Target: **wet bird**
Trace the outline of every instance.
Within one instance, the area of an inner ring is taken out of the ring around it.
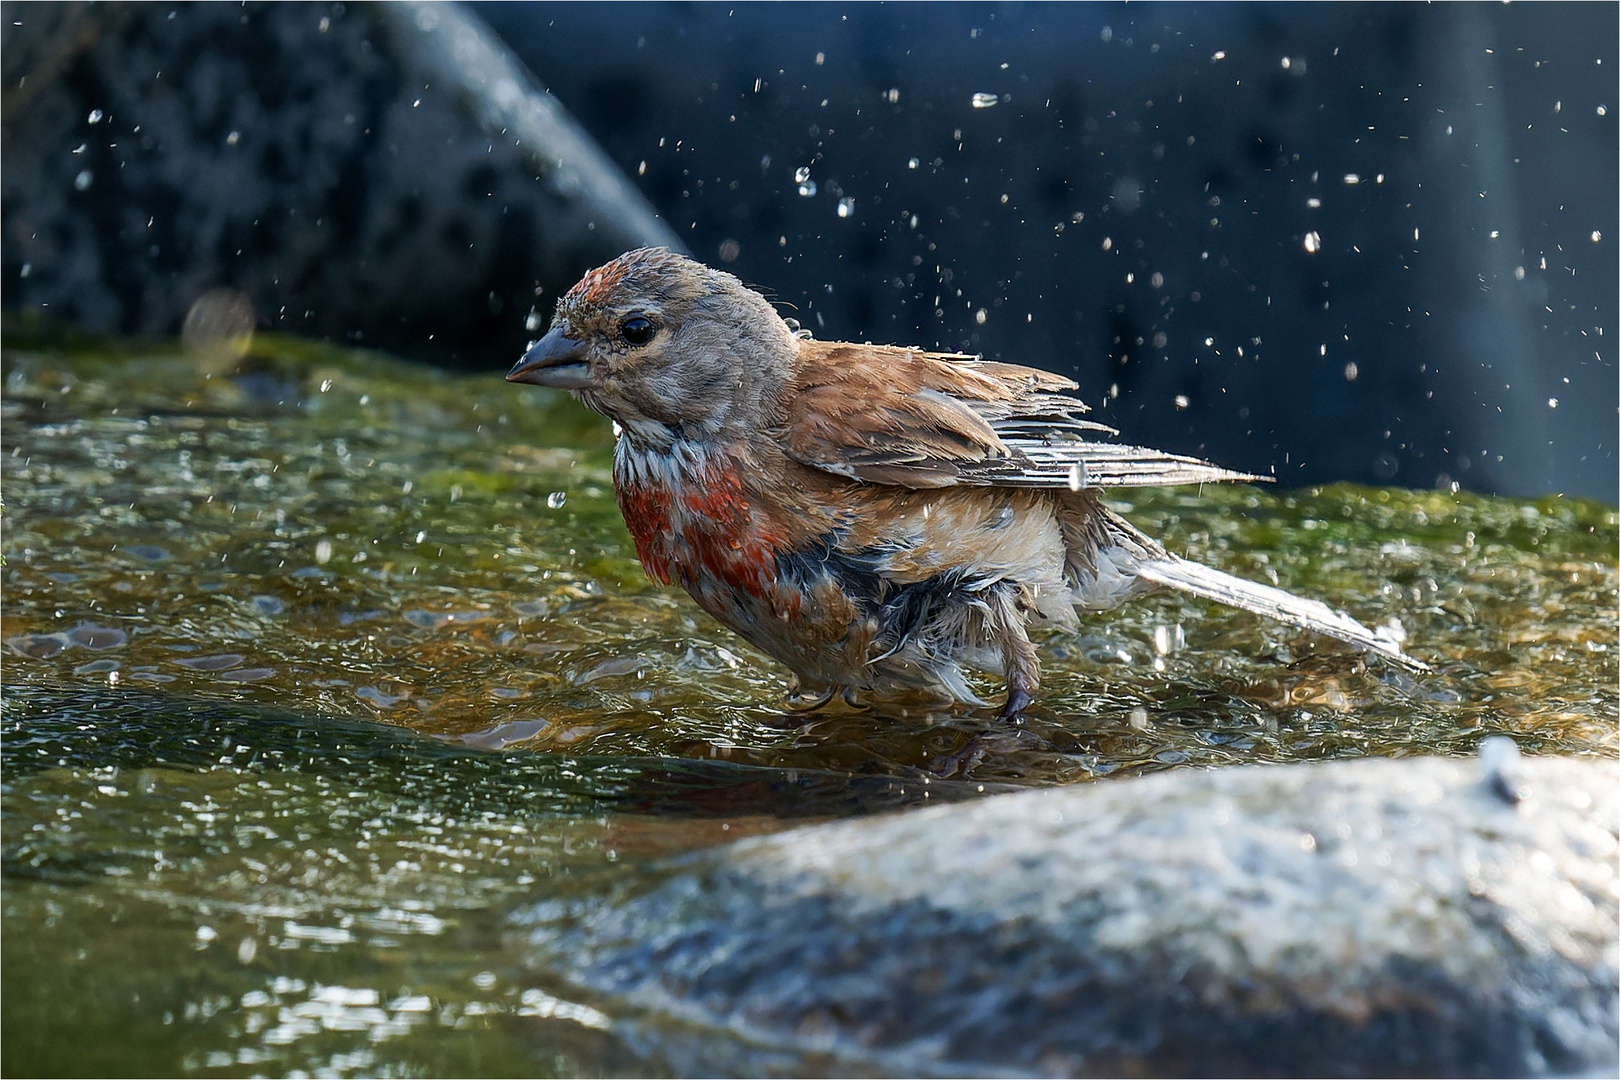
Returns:
[[[792,691],[814,704],[836,694],[921,692],[982,706],[963,668],[1000,674],[1007,689],[1001,719],[1015,720],[1033,700],[1041,675],[1030,627],[1076,628],[1079,612],[1100,610],[1169,587],[1319,632],[1417,669],[1395,641],[1324,605],[1177,557],[1111,510],[1099,497],[1107,489],[1261,479],[1188,457],[1107,441],[1118,432],[1089,419],[1069,380],[1040,370],[919,349],[811,340],[735,277],[664,249],[634,250],[585,275],[559,302],[549,331],[527,351],[506,379],[566,390],[615,422],[614,484],[619,505],[648,577],[683,587],[706,612],[793,671]]]

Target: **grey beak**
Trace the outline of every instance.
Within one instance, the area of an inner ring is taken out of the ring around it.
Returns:
[[[507,381],[527,383],[561,389],[581,389],[591,385],[590,373],[582,342],[566,335],[562,325],[553,325],[543,337],[530,348],[522,358],[506,375]]]

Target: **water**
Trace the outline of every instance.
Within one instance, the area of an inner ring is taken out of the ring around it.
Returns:
[[[782,706],[783,671],[639,571],[611,495],[607,424],[556,395],[307,343],[262,338],[237,372],[203,371],[165,343],[62,343],[12,334],[3,370],[4,910],[3,1070],[11,1075],[86,1072],[405,1074],[661,1073],[665,1068],[614,1033],[614,1002],[581,1000],[513,960],[504,945],[506,911],[685,851],[795,824],[1004,789],[1186,767],[1372,754],[1469,753],[1489,734],[1511,734],[1526,753],[1616,754],[1616,512],[1592,503],[1353,488],[1131,493],[1128,515],[1180,553],[1322,598],[1375,626],[1395,621],[1435,674],[1413,679],[1291,630],[1175,596],[1142,603],[1042,644],[1047,677],[1024,744],[999,745],[966,782],[941,781],[932,764],[993,725],[993,713],[916,706],[793,715]]]

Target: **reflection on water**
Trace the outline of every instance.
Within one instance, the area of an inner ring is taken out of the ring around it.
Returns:
[[[940,781],[930,765],[993,724],[991,713],[916,704],[795,715],[782,703],[784,672],[638,570],[611,496],[605,429],[562,398],[303,343],[260,339],[236,374],[196,367],[175,348],[7,346],[3,376],[5,880],[4,1071],[367,1074],[661,1072],[613,1035],[609,1003],[580,1001],[505,961],[500,912],[593,875],[786,824],[1031,784],[1243,761],[1471,750],[1487,733],[1508,732],[1529,752],[1614,754],[1616,513],[1596,504],[1338,487],[1291,493],[1239,488],[1132,495],[1131,518],[1197,560],[1323,598],[1370,624],[1395,623],[1436,674],[1414,679],[1288,629],[1178,596],[1152,600],[1043,643],[1048,674],[1027,744],[1006,740],[964,784]]]

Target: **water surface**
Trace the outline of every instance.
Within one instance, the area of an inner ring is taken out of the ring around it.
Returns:
[[[795,714],[782,703],[785,672],[703,615],[682,593],[646,582],[612,500],[607,425],[559,395],[294,340],[262,338],[239,367],[189,358],[165,343],[55,341],[13,333],[5,346],[3,435],[4,846],[4,1071],[26,1073],[368,1074],[661,1073],[660,1063],[614,1034],[612,1002],[578,1001],[510,958],[501,938],[511,906],[743,834],[1005,788],[1240,762],[1471,751],[1486,734],[1511,733],[1529,753],[1616,754],[1616,511],[1576,499],[1513,500],[1344,486],[1294,491],[1236,487],[1129,493],[1115,505],[1178,553],[1325,600],[1373,626],[1396,621],[1433,675],[1409,676],[1310,635],[1185,597],[1157,597],[1043,642],[1046,680],[1025,741],[998,747],[965,782],[942,780],[937,762],[994,725],[993,712],[913,704]]]

